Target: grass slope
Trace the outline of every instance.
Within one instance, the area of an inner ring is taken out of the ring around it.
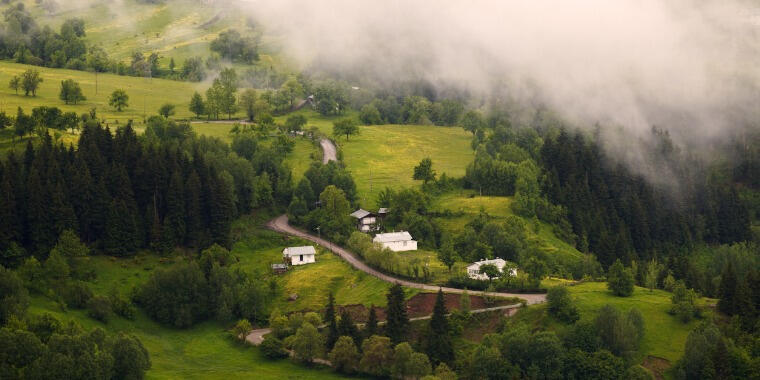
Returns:
[[[483,210],[498,222],[513,214],[511,207],[513,197],[477,196],[475,192],[470,190],[458,190],[436,197],[432,207],[434,211],[442,212],[449,209],[456,216],[436,218],[446,230],[454,234],[459,232]],[[527,226],[528,240],[536,243],[540,249],[555,259],[561,264],[565,265],[582,259],[583,255],[575,247],[556,237],[550,225],[540,221],[536,232],[533,220],[527,219],[521,217]]]
[[[583,319],[593,319],[601,307],[607,304],[612,305],[625,312],[636,307],[643,315],[645,322],[645,334],[637,358],[638,363],[650,355],[666,359],[673,364],[683,355],[685,342],[689,332],[700,322],[695,320],[686,324],[682,323],[675,317],[667,313],[671,304],[671,293],[661,290],[655,290],[651,292],[647,289],[636,287],[634,293],[631,297],[617,297],[607,290],[607,283],[597,282],[588,282],[568,287]],[[515,321],[521,321],[531,324],[541,325],[550,329],[561,331],[567,327],[547,315],[546,311],[546,305],[539,305],[522,310],[515,318]],[[699,304],[704,305],[712,302],[707,299],[701,298]]]
[[[147,379],[218,379],[241,378],[276,379],[288,378],[311,379],[330,379],[343,378],[326,369],[307,368],[287,360],[271,361],[265,358],[257,348],[235,342],[226,330],[226,326],[213,322],[202,323],[189,329],[180,330],[164,327],[152,321],[143,313],[139,311],[134,322],[114,317],[107,325],[86,317],[86,312],[79,310],[60,311],[53,302],[43,298],[34,297],[29,313],[51,313],[63,321],[72,320],[89,329],[99,327],[113,333],[124,331],[133,334],[139,338],[150,353],[152,367],[147,373]]]
[[[28,113],[36,106],[55,106],[67,112],[85,113],[94,107],[102,119],[111,124],[117,123],[124,124],[131,118],[138,124],[142,123],[144,115],[155,115],[162,104],[169,103],[176,104],[176,118],[188,118],[193,116],[188,109],[190,98],[194,91],[204,92],[206,86],[202,84],[159,79],[153,79],[105,74],[98,74],[98,92],[95,94],[95,75],[89,72],[61,69],[56,69],[19,64],[3,61],[0,65],[0,110],[15,115],[17,107],[21,107]],[[22,91],[19,96],[7,86],[12,76],[21,74],[29,68],[39,70],[44,81],[40,86],[36,97],[24,97]],[[66,105],[59,99],[60,82],[67,79],[73,79],[79,83],[87,100],[76,105]],[[108,105],[110,94],[117,89],[124,89],[129,96],[129,106],[120,113]]]
[[[413,169],[424,158],[428,157],[432,159],[434,168],[439,176],[444,173],[451,177],[460,177],[464,175],[466,167],[473,159],[474,154],[470,147],[470,134],[458,127],[443,127],[419,125],[381,125],[377,126],[360,126],[360,135],[351,137],[347,140],[344,136],[334,137],[334,141],[339,145],[343,155],[343,161],[351,172],[356,182],[360,203],[365,208],[376,208],[376,196],[386,187],[397,188],[415,186],[422,182],[412,180]],[[310,110],[300,112],[309,119],[307,126],[315,126],[328,136],[332,136],[333,121],[346,117],[356,118],[356,114],[350,112],[339,117],[324,117]]]

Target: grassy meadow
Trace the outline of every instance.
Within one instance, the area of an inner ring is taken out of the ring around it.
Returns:
[[[503,221],[507,216],[515,215],[511,209],[512,197],[478,196],[473,190],[456,190],[434,198],[432,209],[438,212],[450,211],[455,215],[450,217],[440,217],[436,218],[446,230],[453,234],[462,230],[465,225],[477,217],[481,210],[485,212],[496,221]],[[539,221],[537,226],[533,220],[520,217],[526,224],[528,241],[535,243],[543,252],[557,260],[557,262],[565,265],[576,261],[582,258],[583,254],[570,244],[558,238],[554,233],[550,224]]]
[[[376,197],[386,187],[398,188],[415,186],[422,183],[412,179],[413,169],[423,159],[427,157],[432,159],[434,168],[439,176],[444,173],[451,177],[462,177],[465,173],[466,167],[474,157],[474,153],[470,147],[471,134],[458,127],[444,127],[420,125],[378,125],[374,126],[360,126],[360,135],[352,136],[347,140],[345,136],[333,137],[343,155],[343,160],[355,180],[361,205],[366,208],[376,209]],[[356,117],[355,113],[348,113],[339,117],[324,117],[311,110],[301,111],[308,119],[307,127],[315,126],[328,136],[333,136],[333,121],[346,117]]]
[[[130,119],[141,125],[145,115],[156,115],[160,106],[168,102],[176,106],[176,118],[189,118],[193,116],[188,107],[190,98],[194,91],[204,92],[206,86],[203,84],[160,79],[143,78],[101,73],[97,75],[98,90],[95,94],[95,74],[90,72],[40,67],[0,61],[0,110],[15,115],[17,108],[22,107],[27,114],[36,106],[55,106],[66,112],[75,112],[79,114],[87,112],[92,108],[96,108],[99,116],[109,124],[124,124]],[[41,83],[36,97],[26,96],[21,92],[17,95],[7,86],[13,75],[20,75],[29,68],[38,70],[44,81]],[[66,105],[59,98],[61,80],[72,79],[79,83],[87,100],[74,105]],[[129,97],[129,106],[120,113],[108,105],[108,100],[112,92],[117,89],[124,89]]]
[[[684,354],[684,347],[688,333],[701,322],[694,320],[685,324],[681,322],[674,316],[668,314],[671,304],[671,293],[663,290],[650,290],[635,286],[634,294],[629,297],[616,297],[607,288],[607,284],[602,282],[586,282],[568,287],[575,304],[579,310],[582,320],[592,320],[602,306],[609,304],[625,312],[636,307],[643,315],[645,322],[645,334],[636,358],[637,362],[641,362],[648,356],[654,356],[668,360],[672,365]],[[520,321],[533,325],[541,326],[560,331],[565,330],[566,326],[558,322],[548,315],[545,304],[521,310],[514,319],[515,322]],[[703,306],[714,303],[714,300],[700,298],[697,304]],[[711,313],[709,310],[704,318],[710,318]]]

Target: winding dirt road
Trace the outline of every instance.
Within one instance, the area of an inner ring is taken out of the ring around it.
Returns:
[[[289,225],[287,215],[282,215],[266,223],[268,228],[277,232],[305,239],[324,247],[336,254],[346,261],[355,268],[387,282],[400,284],[407,287],[430,291],[436,291],[440,288],[443,292],[459,294],[464,293],[463,289],[436,286],[413,282],[388,275],[378,271],[370,267],[351,252],[344,248],[336,245],[329,241],[313,235]],[[546,298],[546,294],[523,294],[495,292],[487,294],[494,296],[503,297],[516,297],[524,300],[529,304],[545,303]],[[470,294],[479,295],[485,294],[485,292],[472,291],[468,291]]]
[[[323,164],[327,164],[330,161],[337,161],[337,149],[333,142],[326,138],[320,139],[320,144],[322,148],[323,152]]]

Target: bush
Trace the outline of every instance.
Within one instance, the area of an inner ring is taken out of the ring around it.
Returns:
[[[283,342],[279,339],[268,334],[264,339],[260,346],[261,352],[269,359],[275,360],[284,358],[288,356],[288,352],[285,350]]]
[[[624,267],[621,261],[618,258],[609,269],[607,279],[608,277],[608,289],[612,291],[617,296],[626,297],[632,295],[634,290],[634,277],[631,269]]]
[[[88,303],[87,307],[88,311],[88,316],[94,319],[98,320],[102,322],[107,323],[112,313],[111,303],[107,297],[101,296],[93,296]]]
[[[133,320],[136,313],[136,309],[131,300],[127,297],[121,294],[114,290],[109,296],[113,312],[117,315],[129,320]]]
[[[68,306],[78,309],[82,309],[86,307],[93,296],[93,292],[89,288],[83,281],[75,281],[68,284],[61,289],[61,295]]]
[[[567,288],[563,286],[559,286],[549,289],[547,296],[548,307],[549,313],[559,320],[568,323],[575,323],[580,317],[577,309],[573,303]]]

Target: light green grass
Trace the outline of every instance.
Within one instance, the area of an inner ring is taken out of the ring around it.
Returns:
[[[14,115],[18,107],[22,107],[29,114],[33,108],[40,106],[55,106],[66,112],[75,112],[79,114],[87,112],[92,108],[96,108],[100,118],[112,126],[118,121],[121,125],[131,119],[138,124],[142,123],[143,116],[156,115],[161,104],[170,103],[176,105],[176,118],[188,118],[192,116],[188,108],[190,98],[194,91],[204,92],[206,85],[202,84],[159,79],[140,78],[110,74],[98,74],[98,92],[95,94],[95,75],[89,72],[39,67],[2,61],[0,65],[0,111],[5,111]],[[19,75],[28,69],[35,69],[39,71],[44,81],[40,86],[36,97],[17,95],[7,85],[13,75]],[[61,80],[72,79],[79,83],[87,100],[76,105],[66,105],[59,98]],[[120,113],[108,105],[110,94],[117,89],[124,89],[129,96],[129,106]]]
[[[216,137],[229,144],[232,140],[230,133],[230,131],[236,123],[219,123],[201,122],[199,123],[192,123],[191,125],[193,130],[199,135],[203,135],[211,137]]]
[[[360,126],[360,134],[347,140],[344,136],[332,137],[343,153],[343,160],[356,181],[360,204],[364,207],[375,208],[377,195],[386,187],[395,188],[417,186],[422,182],[412,180],[413,168],[424,158],[428,157],[432,159],[434,168],[439,176],[444,173],[451,177],[460,177],[464,175],[466,167],[475,156],[470,147],[470,134],[458,127],[445,127],[414,125],[382,125],[380,126]],[[303,114],[309,119],[308,126],[315,126],[328,136],[332,136],[333,121],[345,117],[356,117],[355,113],[336,117],[323,117],[312,111],[304,111]]]
[[[645,322],[645,333],[636,361],[641,362],[647,356],[657,356],[668,360],[673,364],[683,355],[685,342],[690,331],[698,325],[699,321],[694,320],[686,324],[682,323],[675,317],[667,313],[671,304],[671,293],[661,290],[655,290],[651,292],[647,289],[636,287],[632,296],[628,297],[616,297],[607,288],[606,282],[588,282],[568,287],[583,320],[593,319],[602,306],[609,304],[625,312],[636,307],[641,313]],[[538,324],[550,329],[561,331],[568,327],[556,321],[546,314],[546,305],[537,305],[523,310],[515,317],[515,321],[523,321],[530,324]],[[713,301],[703,298],[697,304],[704,305]]]
[[[515,215],[511,208],[513,197],[479,196],[472,190],[457,190],[438,196],[433,200],[432,209],[439,212],[450,210],[456,216],[435,218],[448,232],[454,234],[458,233],[483,210],[491,217],[498,222],[503,221],[506,217]],[[534,220],[519,217],[525,222],[527,229],[527,240],[551,257],[557,260],[558,264],[567,265],[583,258],[583,254],[570,244],[556,237],[550,224],[539,222],[537,232],[535,229]]]
[[[206,322],[184,330],[173,329],[162,326],[152,321],[140,310],[133,322],[120,318],[112,318],[107,325],[86,317],[86,312],[79,310],[70,310],[64,313],[59,310],[54,303],[44,298],[35,297],[29,310],[33,314],[48,312],[63,320],[74,320],[86,328],[100,327],[111,333],[124,332],[136,335],[149,352],[152,364],[151,368],[147,373],[147,379],[218,379],[241,378],[272,379],[294,378],[313,379],[328,379],[343,378],[326,369],[307,368],[287,360],[273,361],[266,359],[257,348],[239,343],[233,340],[227,331],[229,327],[213,322]]]
[[[321,150],[314,145],[310,140],[303,138],[296,138],[294,150],[286,157],[285,162],[292,170],[294,183],[298,182],[306,171],[314,161],[321,162],[322,156]]]

